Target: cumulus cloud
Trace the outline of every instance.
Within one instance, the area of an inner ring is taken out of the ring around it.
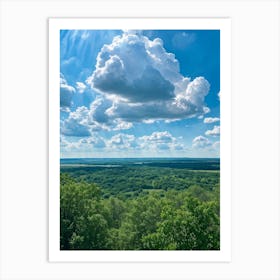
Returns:
[[[179,72],[179,64],[174,55],[165,51],[162,40],[158,38],[151,40],[140,34],[125,33],[121,36],[116,36],[110,45],[104,45],[97,57],[96,68],[91,77],[93,87],[109,93],[114,92],[117,94],[123,95],[130,100],[140,99],[136,94],[141,94],[149,100],[163,98],[167,98],[173,95],[169,91],[173,88],[172,84],[182,78]],[[115,83],[110,83],[112,78]],[[110,85],[106,85],[107,81]]]
[[[78,142],[73,142],[67,141],[65,137],[61,136],[60,139],[60,147],[61,151],[68,151],[79,150],[80,148],[80,143]]]
[[[60,75],[60,105],[61,109],[65,109],[70,107],[72,102],[72,98],[75,92],[75,88],[67,84],[67,82],[62,73]]]
[[[219,154],[220,145],[220,141],[213,142],[209,140],[209,139],[205,137],[200,135],[200,136],[195,137],[192,142],[192,145],[193,149],[202,150],[212,152],[218,152]]]
[[[134,135],[120,133],[113,136],[112,137],[107,143],[108,147],[119,150],[124,149],[126,150],[132,148],[134,149],[137,148],[138,144]]]
[[[193,149],[194,148],[203,149],[211,146],[212,144],[209,140],[209,139],[205,137],[200,135],[200,136],[195,137],[192,142]]]
[[[123,61],[116,55],[112,55],[105,63],[103,67],[97,68],[92,77],[93,84],[94,88],[99,90],[107,94],[107,98],[111,96],[108,94],[116,95],[130,102],[140,102],[167,99],[173,97],[174,86],[168,81],[163,78],[159,71],[148,65],[142,71],[141,75],[136,75],[133,80],[128,79],[130,75],[125,68]]]
[[[106,110],[100,110],[99,106],[95,107],[94,114],[96,109],[108,119],[111,118],[117,118],[125,120],[129,122],[137,122],[157,120],[175,120],[185,118],[193,117],[199,114],[203,114],[209,112],[208,107],[197,107],[198,103],[203,100],[209,89],[209,84],[203,77],[199,77],[189,83],[188,91],[184,93],[179,94],[173,99],[167,101],[165,100],[159,100],[156,102],[136,102],[138,103],[115,102],[111,101],[111,106],[109,106],[110,102],[108,99],[99,99],[100,106],[107,106]]]
[[[145,136],[141,137],[141,140],[157,143],[169,143],[176,139],[167,131],[162,131],[164,132],[154,132],[150,135],[149,136]]]
[[[115,125],[113,129],[114,130],[127,130],[133,127],[133,124],[132,123],[123,121],[119,119],[118,119],[114,121],[113,122],[114,126]]]
[[[94,133],[90,136],[85,136],[81,138],[75,138],[62,135],[60,138],[60,146],[62,151],[91,152],[102,152],[106,151],[107,153],[119,151],[124,151],[128,152],[130,151],[142,153],[143,152],[153,153],[156,151],[160,152],[169,151],[175,151],[173,152],[183,151],[187,150],[186,146],[180,142],[181,138],[176,138],[171,134],[167,131],[157,131],[149,135],[145,135],[140,137],[136,137],[135,135],[123,133],[118,133],[107,139],[102,137],[96,133]]]
[[[91,152],[95,151],[102,150],[107,147],[106,146],[106,141],[101,137],[97,135],[92,136],[84,138],[74,141],[68,141],[63,135],[60,139],[60,146],[62,151],[66,151],[87,152]]]
[[[90,106],[89,113],[89,119],[92,121],[90,122],[95,124],[96,129],[99,123],[99,128],[101,128],[107,130],[125,130],[130,129],[134,125],[130,122],[126,121],[121,118],[117,117],[119,116],[114,116],[114,118],[110,116],[110,109],[111,111],[113,104],[111,100],[105,99],[101,97],[97,97],[91,104]]]
[[[79,93],[83,93],[86,89],[87,87],[84,83],[80,82],[76,82],[76,88]]]
[[[157,131],[149,135],[145,135],[140,137],[136,137],[135,135],[120,133],[114,135],[106,141],[106,146],[109,150],[113,151],[120,150],[128,150],[149,151],[154,152],[155,150],[159,151],[168,150],[172,150],[177,151],[186,149],[184,145],[181,143],[167,131]]]
[[[204,123],[208,124],[218,122],[221,120],[217,117],[209,117],[204,119]]]
[[[169,120],[187,118],[205,114],[209,111],[204,101],[205,97],[209,93],[210,85],[206,79],[202,77],[197,77],[192,80],[188,77],[184,77],[180,72],[179,63],[174,54],[167,52],[164,48],[162,40],[158,38],[151,40],[141,34],[141,32],[126,32],[119,36],[114,37],[112,43],[108,45],[104,45],[97,57],[97,62],[94,70],[91,76],[87,79],[87,83],[100,95],[91,107],[91,116],[97,121],[107,122],[113,119],[118,119],[127,122],[139,122],[155,120]]]
[[[212,136],[216,137],[214,136],[219,136],[220,134],[220,126],[213,126],[215,127],[211,130],[207,130],[205,133],[205,135]]]
[[[67,119],[61,122],[61,134],[65,135],[66,136],[76,136],[80,137],[89,136],[91,135],[91,131],[90,133],[91,128],[89,125],[89,110],[84,106],[76,108],[76,111],[70,113]]]
[[[92,104],[90,108],[83,106],[78,107],[75,111],[70,112],[68,117],[61,121],[61,134],[67,136],[73,136],[80,137],[91,136],[94,132],[102,130],[104,131],[115,130],[115,131],[122,130],[127,130],[133,127],[133,124],[118,118],[110,119],[106,113],[106,109],[108,108],[108,104],[102,102],[105,100],[96,99]]]
[[[112,106],[112,102],[109,100],[105,99],[101,97],[98,97],[91,103],[89,112],[90,116],[90,118],[100,123],[104,124],[109,122],[109,117],[107,113],[107,110]]]
[[[167,131],[157,131],[159,132],[154,132],[150,135],[146,135],[139,138],[139,141],[141,148],[155,150],[153,149],[162,150],[182,150],[185,148],[183,144],[179,143],[178,140]]]
[[[90,137],[82,139],[79,140],[79,144],[81,145],[85,144],[94,148],[104,148],[106,147],[106,143],[104,139],[101,137],[97,135],[95,135]]]

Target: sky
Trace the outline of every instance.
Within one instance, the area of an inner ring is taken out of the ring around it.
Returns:
[[[60,30],[60,158],[163,157],[219,157],[220,150],[220,30]]]

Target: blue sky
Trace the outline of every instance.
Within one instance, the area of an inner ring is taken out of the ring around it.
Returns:
[[[219,157],[220,129],[220,34],[219,30],[61,30],[60,35],[60,144],[61,158],[76,157]]]

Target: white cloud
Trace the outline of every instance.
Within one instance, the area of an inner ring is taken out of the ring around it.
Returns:
[[[60,139],[60,145],[61,151],[68,151],[79,150],[80,148],[80,143],[78,142],[73,142],[67,141],[65,137],[61,136]]]
[[[82,137],[91,135],[91,131],[90,133],[91,128],[89,125],[89,111],[86,107],[82,106],[77,108],[76,111],[70,113],[67,119],[61,122],[61,134],[68,136],[77,136]]]
[[[92,136],[85,136],[82,138],[73,141],[73,137],[63,136],[60,137],[60,144],[62,152],[84,152],[82,153],[91,152],[106,153],[107,155],[111,153],[120,152],[139,154],[152,154],[155,152],[160,152],[169,151],[173,152],[186,151],[187,149],[185,145],[181,142],[182,138],[180,137],[176,138],[166,131],[160,132],[154,132],[149,135],[145,135],[141,137],[136,137],[135,135],[122,133],[118,133],[114,135],[108,139],[102,137],[96,133],[93,133]]]
[[[110,94],[124,99],[129,102],[138,102],[169,99],[173,97],[174,86],[168,81],[164,79],[158,70],[148,65],[143,69],[141,74],[136,73],[134,79],[130,80],[131,73],[128,73],[123,62],[118,55],[113,55],[106,61],[104,66],[96,69],[92,77],[93,84],[94,88],[99,90],[108,95],[106,96],[110,98]]]
[[[107,142],[108,147],[117,150],[128,149],[133,148],[133,149],[137,148],[138,144],[134,135],[120,133],[115,135],[109,140]]]
[[[104,131],[115,130],[127,130],[133,127],[133,123],[125,121],[119,118],[110,119],[107,113],[107,109],[110,108],[111,104],[109,101],[99,98],[94,101],[89,109],[84,106],[79,107],[74,111],[70,112],[68,117],[64,120],[61,121],[61,134],[67,136],[73,136],[80,137],[91,136],[95,131],[106,130]]]
[[[193,149],[194,148],[203,149],[211,146],[212,145],[208,138],[205,137],[200,135],[200,136],[195,137],[192,142]]]
[[[86,89],[87,87],[84,83],[80,82],[76,82],[76,88],[79,93],[83,93]]]
[[[105,122],[116,118],[128,122],[138,122],[158,120],[169,120],[187,118],[205,114],[210,111],[205,104],[204,100],[209,91],[210,86],[207,80],[202,77],[198,77],[193,80],[180,74],[179,63],[173,54],[165,51],[162,40],[158,38],[150,40],[139,32],[126,32],[121,36],[116,36],[113,40],[111,44],[103,46],[97,57],[97,61],[95,69],[91,76],[87,79],[87,83],[100,93],[100,94],[91,109],[92,118],[99,122],[102,115],[101,121]]]
[[[114,126],[113,130],[125,130],[129,129],[133,127],[133,124],[129,122],[127,122],[120,120],[115,120],[114,125],[115,123],[115,128]]]
[[[153,132],[151,135],[147,136],[142,136],[140,139],[145,141],[157,143],[169,143],[174,141],[175,139],[168,131],[165,131],[161,132]]]
[[[170,100],[159,100],[156,102],[144,102],[130,103],[118,101],[119,102],[112,102],[112,106],[105,112],[108,117],[113,118],[119,118],[131,122],[137,121],[138,122],[156,120],[173,120],[192,117],[203,114],[209,112],[208,108],[202,105],[198,107],[199,100],[202,102],[209,89],[209,85],[207,81],[202,77],[197,77],[194,81],[190,82],[188,88],[187,92],[178,94],[176,97]]]
[[[90,108],[90,112],[89,110],[90,117],[91,119],[103,124],[106,123],[110,122],[109,117],[107,111],[111,108],[112,104],[113,103],[109,100],[105,99],[101,97],[98,97],[91,103]]]
[[[60,75],[60,105],[61,109],[65,109],[70,107],[72,102],[72,98],[75,92],[75,88],[71,86],[68,85],[67,82],[62,73]]]
[[[205,135],[210,136],[219,136],[220,134],[220,126],[213,126],[215,127],[211,130],[207,130],[205,133]]]
[[[80,139],[79,142],[80,145],[86,144],[87,145],[94,148],[104,148],[106,147],[106,143],[104,139],[101,137],[97,135],[93,135],[95,136],[92,136],[88,138]]]
[[[195,150],[206,151],[211,152],[209,153],[213,153],[217,154],[215,156],[219,155],[220,145],[220,141],[212,142],[207,138],[203,136],[200,135],[200,136],[195,137],[192,142],[192,146]]]
[[[84,152],[84,153],[104,150],[106,148],[106,144],[105,140],[101,137],[97,135],[94,135],[94,136],[83,138],[76,141],[72,141],[66,140],[66,139],[63,135],[60,139],[60,143],[61,151],[63,152],[67,151],[68,152]]]
[[[220,121],[220,119],[216,117],[209,117],[204,119],[204,123],[208,124],[218,122]]]
[[[171,133],[167,131],[164,131],[160,132],[154,132],[150,135],[146,135],[139,138],[139,145],[140,145],[142,149],[151,150],[181,150],[186,149],[184,145],[178,142],[178,139],[177,139],[170,134]]]

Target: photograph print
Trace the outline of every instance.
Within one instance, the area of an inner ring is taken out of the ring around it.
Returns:
[[[59,39],[60,71],[60,128],[59,226],[60,236],[59,242],[60,251],[91,250],[153,250],[220,251],[220,69],[220,30],[214,29],[60,29]]]

